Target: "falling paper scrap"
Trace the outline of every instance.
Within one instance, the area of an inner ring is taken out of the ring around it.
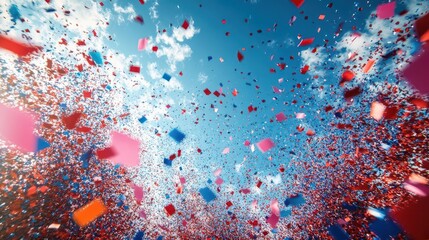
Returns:
[[[376,11],[377,9],[377,17],[381,19],[385,19],[394,16],[394,11],[396,6],[396,2],[394,1],[392,2],[378,5]]]
[[[429,61],[429,48],[425,50],[423,48],[420,53],[417,54],[411,62],[407,65],[403,71],[403,75],[412,86],[413,86],[423,94],[429,94],[429,80],[427,70],[427,65]]]
[[[133,139],[126,135],[118,132],[112,132],[111,136],[112,140],[110,147],[104,150],[97,152],[98,157],[103,159],[106,158],[114,164],[118,164],[122,165],[126,167],[132,167],[140,165],[140,142],[134,139]]]
[[[268,151],[274,147],[275,145],[273,141],[269,138],[265,138],[267,139],[264,139],[257,143],[257,146],[259,150],[263,153],[267,152]]]
[[[207,187],[203,188],[202,187],[199,191],[204,200],[208,203],[209,202],[213,201],[216,197],[216,195]]]
[[[7,50],[14,53],[20,57],[26,56],[30,54],[38,51],[41,49],[40,47],[30,46],[14,40],[8,38],[2,35],[0,35],[0,48],[3,49]]]
[[[89,203],[75,211],[74,211],[73,215],[73,219],[80,227],[84,227],[86,226],[107,212],[107,209],[104,204],[102,200],[98,198],[96,198]]]
[[[177,143],[181,143],[184,139],[185,138],[185,134],[184,134],[176,128],[171,131],[170,130],[169,136],[174,139]]]
[[[34,114],[29,113],[21,111],[15,108],[11,108],[4,105],[0,103],[0,116],[2,116],[0,119],[0,138],[9,142],[16,145],[20,149],[26,152],[36,152],[50,146],[48,142],[42,138],[38,137],[34,134],[35,128],[35,122],[38,117]]]

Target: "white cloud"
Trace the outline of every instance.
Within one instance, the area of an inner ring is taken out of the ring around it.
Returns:
[[[159,4],[157,0],[156,0],[149,9],[150,11],[150,15],[152,19],[158,19],[159,15],[158,17],[158,13],[157,8]]]
[[[326,54],[321,52],[322,51],[317,51],[316,53],[312,53],[311,49],[307,49],[300,52],[300,55],[302,59],[303,64],[304,64],[309,66],[309,70],[307,74],[316,75],[320,76],[321,77],[325,76],[325,71],[326,71],[323,67],[324,62],[325,63],[327,56]]]
[[[194,23],[195,22],[191,19],[189,22],[189,27],[186,29],[182,28],[181,26],[173,28],[173,36],[177,41],[182,42],[186,39],[190,39],[196,34],[200,32],[200,30],[195,28]]]
[[[130,4],[125,8],[122,7],[117,5],[118,4],[114,3],[114,11],[117,13],[118,23],[119,24],[125,21],[124,16],[126,16],[127,20],[133,20],[133,18],[137,15],[132,5]]]
[[[156,56],[159,57],[165,56],[167,59],[167,63],[170,67],[170,72],[175,72],[177,68],[175,63],[183,61],[187,58],[191,56],[192,50],[190,46],[182,43],[185,39],[190,39],[200,31],[194,27],[194,21],[190,19],[188,29],[186,30],[180,27],[173,28],[173,34],[169,35],[167,32],[157,33],[155,39],[151,38],[149,40],[149,45],[153,44],[158,46],[158,51],[156,52]]]
[[[198,76],[198,81],[202,83],[203,85],[206,81],[207,83],[208,77],[205,73],[201,73],[201,71]]]

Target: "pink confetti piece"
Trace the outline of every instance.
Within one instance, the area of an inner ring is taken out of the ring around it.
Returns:
[[[228,154],[230,152],[230,148],[225,148],[222,152],[222,154]]]
[[[394,11],[396,6],[396,2],[394,1],[392,2],[378,5],[376,11],[377,13],[377,17],[380,19],[384,19],[389,18],[394,16]]]
[[[215,175],[213,176],[217,176],[216,177],[220,175],[222,171],[222,170],[223,169],[219,168],[215,170],[213,174]]]
[[[147,217],[145,211],[142,209],[143,210],[139,211],[139,217],[140,217],[144,219],[148,218]]]
[[[304,113],[296,113],[296,118],[299,119],[304,119],[306,116],[306,114]]]
[[[117,132],[112,132],[112,144],[111,146],[116,154],[108,158],[113,164],[120,164],[124,166],[129,167],[138,166],[140,162],[140,142],[131,138],[124,134]]]
[[[37,147],[37,138],[34,132],[36,119],[38,119],[38,116],[34,114],[21,111],[16,108],[11,108],[4,105],[0,103],[0,138],[9,142],[16,145],[20,149],[26,152],[35,152]]]
[[[276,120],[279,122],[281,122],[287,119],[284,113],[283,112],[279,112],[281,113],[276,114]]]
[[[249,146],[250,145],[250,141],[249,140],[245,140],[244,145],[245,146]]]
[[[179,179],[181,184],[185,184],[186,183],[186,179],[184,177],[180,177]]]
[[[278,88],[274,86],[272,88],[275,94],[276,93],[282,93],[282,91]]]
[[[143,188],[140,187],[136,185],[133,185],[134,196],[137,201],[139,202],[143,199],[144,191],[143,193]]]
[[[270,216],[269,218],[268,216],[267,223],[270,224],[271,228],[276,228],[278,222],[280,218],[280,217],[272,213]]]
[[[217,178],[215,181],[216,184],[218,185],[222,185],[224,181],[222,178],[218,177]]]
[[[273,141],[269,138],[265,138],[267,139],[264,139],[257,143],[257,146],[259,150],[263,153],[267,152],[268,151],[274,147],[275,145]]]
[[[280,216],[280,212],[278,200],[277,199],[273,199],[270,203],[270,205],[271,213],[277,215],[275,216]]]
[[[242,189],[239,191],[244,194],[249,194],[251,192],[250,189],[246,188]]]
[[[148,39],[146,38],[141,38],[143,39],[139,39],[138,44],[138,50],[141,51],[145,49],[148,43]]]

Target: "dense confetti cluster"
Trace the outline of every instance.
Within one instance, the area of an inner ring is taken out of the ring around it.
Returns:
[[[54,0],[36,1],[13,0],[0,2],[0,192],[0,239],[401,239],[429,239],[429,5],[427,0],[328,1],[314,0],[166,1],[162,0],[98,1],[91,0],[73,1]]]

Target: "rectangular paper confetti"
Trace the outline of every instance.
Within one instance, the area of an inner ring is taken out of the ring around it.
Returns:
[[[265,138],[267,139],[264,139],[257,143],[257,146],[259,150],[263,153],[267,152],[268,151],[274,147],[275,145],[273,141],[269,138]]]
[[[86,226],[107,212],[107,209],[101,199],[97,198],[92,201],[86,205],[80,208],[74,212],[72,217],[75,222],[81,227],[85,227]]]

